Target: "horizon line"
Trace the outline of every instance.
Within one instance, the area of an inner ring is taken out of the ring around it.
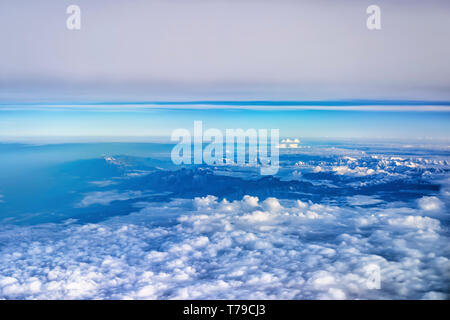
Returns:
[[[190,100],[188,101],[116,101],[54,102],[22,102],[8,103],[0,102],[0,110],[6,111],[21,110],[32,110],[60,108],[63,109],[81,109],[96,108],[104,110],[107,109],[124,112],[135,109],[184,110],[239,110],[262,111],[337,111],[376,112],[450,112],[450,101],[404,100],[294,100]]]

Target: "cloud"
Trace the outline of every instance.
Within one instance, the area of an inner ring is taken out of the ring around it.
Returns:
[[[119,182],[116,181],[108,180],[105,180],[101,181],[91,181],[90,183],[97,186],[102,187],[104,187],[116,184]]]
[[[349,186],[358,187],[381,184],[397,181],[412,183],[415,180],[427,180],[435,174],[443,174],[449,167],[449,163],[447,157],[437,156],[419,156],[410,155],[401,157],[397,156],[390,156],[383,154],[383,150],[379,150],[379,153],[372,153],[368,154],[363,151],[345,149],[345,146],[333,149],[331,148],[315,148],[305,149],[298,153],[301,157],[308,160],[298,161],[288,168],[294,172],[300,171],[303,179],[308,179],[315,182],[322,180],[324,184],[329,184],[331,181],[335,187],[341,186],[346,183]],[[447,146],[443,146],[441,150],[446,150]],[[446,189],[444,183],[443,193]],[[425,204],[425,199],[421,203]]]
[[[98,204],[106,206],[107,205],[114,201],[123,201],[131,199],[138,198],[142,196],[142,191],[130,191],[119,193],[116,189],[111,191],[98,191],[85,194],[84,198],[75,206],[80,207],[86,207],[90,206],[94,204]]]
[[[348,197],[347,196],[347,201],[350,205],[354,206],[358,206],[371,205],[378,204],[384,201],[375,196],[370,196],[358,195],[354,195],[356,196]]]
[[[402,218],[390,219],[388,220],[390,225],[420,229],[439,230],[440,226],[440,222],[437,220],[432,218],[419,216],[407,216]]]
[[[421,209],[425,211],[438,211],[442,209],[444,205],[444,204],[440,199],[435,196],[427,196],[423,197],[418,200],[418,204]]]
[[[246,195],[241,200],[229,201],[212,196],[189,199],[179,199],[163,204],[142,204],[142,210],[126,216],[119,216],[97,224],[45,224],[34,226],[0,226],[0,239],[3,245],[0,252],[0,297],[10,299],[64,299],[345,299],[408,299],[447,298],[450,266],[447,231],[439,228],[439,220],[420,216],[421,209],[398,206],[367,208],[333,206],[309,202],[271,198],[261,201],[257,197]],[[369,277],[368,266],[380,266],[381,289],[369,289],[367,283]],[[105,198],[117,198],[116,194]]]
[[[372,175],[376,173],[377,172],[373,169],[362,167],[356,167],[352,169],[347,166],[336,166],[338,167],[333,167],[332,170],[334,172],[338,175],[350,175],[361,176]]]

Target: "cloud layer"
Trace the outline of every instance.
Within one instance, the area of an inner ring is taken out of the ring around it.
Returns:
[[[167,163],[139,157],[117,156],[71,162],[53,167],[48,174],[58,173],[67,189],[59,189],[67,206],[60,205],[50,211],[48,202],[34,207],[32,197],[26,198],[36,215],[47,210],[33,226],[22,220],[3,219],[0,225],[0,298],[11,299],[270,299],[448,299],[450,275],[449,222],[450,187],[447,145],[436,149],[394,145],[351,146],[339,144],[312,146],[302,144],[300,149],[283,151],[279,176],[261,178],[254,167],[226,166],[170,169]],[[1,206],[7,208],[14,199],[10,190],[1,188],[9,198]],[[372,280],[379,270],[380,287],[374,286]],[[37,190],[36,198],[42,199],[48,191]]]
[[[267,299],[343,299],[392,298],[405,299],[447,298],[450,265],[447,233],[437,218],[427,216],[430,198],[422,198],[416,208],[401,206],[381,206],[370,210],[356,206],[330,206],[307,202],[269,198],[263,201],[251,196],[231,202],[208,196],[189,200],[175,200],[167,204],[143,204],[140,211],[125,217],[116,217],[101,223],[80,225],[72,221],[62,224],[45,224],[32,227],[2,226],[0,230],[0,297],[10,299],[37,298],[60,299]],[[380,267],[381,289],[368,289],[369,269],[374,265]]]

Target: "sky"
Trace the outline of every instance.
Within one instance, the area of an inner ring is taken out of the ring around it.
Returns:
[[[35,143],[54,142],[140,142],[169,141],[172,131],[178,128],[185,128],[193,134],[194,121],[202,120],[204,129],[217,128],[223,132],[227,129],[241,128],[245,129],[279,129],[280,136],[303,139],[307,138],[368,140],[379,139],[446,143],[450,143],[450,117],[448,111],[423,112],[411,111],[307,110],[257,110],[235,109],[193,109],[147,108],[75,107],[71,108],[55,107],[46,108],[33,106],[29,107],[0,108],[0,142],[31,142]]]
[[[139,101],[225,99],[231,100],[264,99],[284,100],[377,99],[450,100],[450,18],[450,2],[434,0],[428,1],[408,0],[386,1],[346,0],[342,1],[320,0],[297,1],[253,0],[197,0],[131,1],[45,0],[41,1],[3,0],[0,4],[0,101]],[[381,8],[381,30],[369,31],[366,26],[366,8],[375,3]],[[76,3],[81,9],[81,29],[69,31],[66,27],[66,7]]]
[[[426,1],[408,0],[387,1],[346,0],[284,1],[266,0],[174,0],[128,1],[46,0],[40,1],[2,0],[0,7],[0,141],[17,141],[46,138],[83,138],[108,139],[157,136],[167,136],[176,128],[190,128],[195,120],[203,120],[206,126],[218,128],[278,128],[282,136],[308,137],[428,139],[449,140],[450,85],[450,2],[437,0]],[[81,30],[68,30],[66,26],[66,8],[74,3],[81,8]],[[381,7],[381,30],[367,30],[367,7],[373,3]],[[154,103],[168,101],[195,102],[181,105]],[[235,101],[267,101],[256,106]],[[298,101],[289,105],[280,105],[278,101]],[[226,101],[218,105],[208,101]]]

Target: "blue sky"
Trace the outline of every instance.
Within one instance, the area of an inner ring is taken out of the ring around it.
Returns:
[[[120,107],[62,107],[25,107],[0,108],[0,141],[33,141],[48,140],[63,141],[73,139],[92,141],[139,141],[156,137],[168,138],[174,129],[181,128],[192,130],[194,120],[202,120],[205,129],[213,127],[223,130],[227,128],[267,128],[265,129],[278,128],[281,136],[302,138],[357,139],[448,140],[450,127],[450,117],[448,111],[368,111],[350,110],[346,111],[334,110],[265,110],[230,109],[224,107],[217,109],[191,109]]]

